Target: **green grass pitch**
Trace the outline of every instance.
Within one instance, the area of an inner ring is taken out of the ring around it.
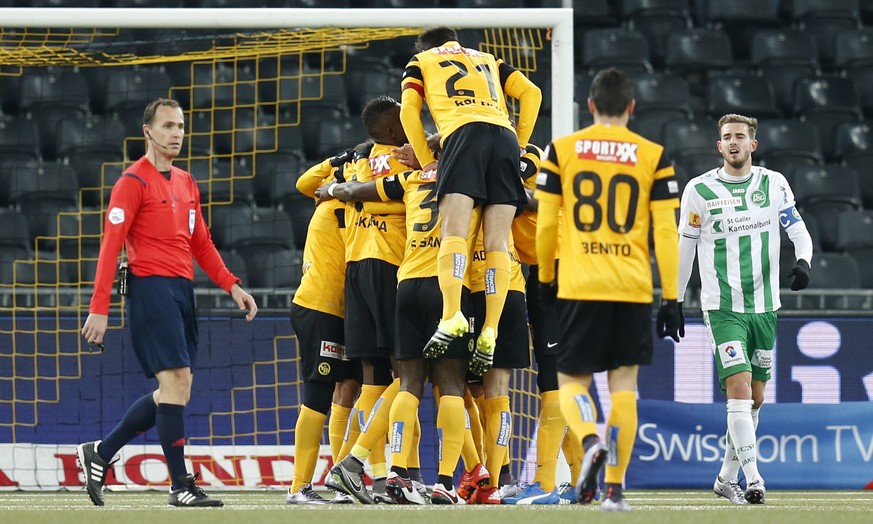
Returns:
[[[457,524],[511,524],[590,523],[605,522],[659,524],[689,523],[700,524],[744,521],[771,524],[802,524],[824,522],[828,524],[873,522],[873,491],[768,491],[766,505],[736,507],[704,490],[690,491],[664,490],[660,491],[630,491],[626,493],[634,511],[626,514],[603,514],[596,503],[590,506],[477,506],[457,507],[433,506],[420,507],[398,506],[286,506],[283,492],[209,492],[225,501],[226,507],[206,509],[173,508],[166,505],[166,494],[151,492],[118,492],[106,494],[106,507],[93,507],[84,492],[38,493],[0,492],[0,524],[30,524],[56,523],[71,524],[225,524],[361,524],[373,522],[388,524],[452,524],[452,520],[463,519]]]

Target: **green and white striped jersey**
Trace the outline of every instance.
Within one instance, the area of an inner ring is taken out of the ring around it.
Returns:
[[[691,180],[686,186],[681,202],[679,228],[680,235],[697,240],[697,256],[702,288],[701,304],[702,310],[719,310],[746,313],[760,313],[778,310],[781,306],[779,286],[780,220],[786,227],[801,219],[794,207],[794,196],[785,177],[780,173],[753,165],[749,178],[736,182],[720,168],[709,171]]]

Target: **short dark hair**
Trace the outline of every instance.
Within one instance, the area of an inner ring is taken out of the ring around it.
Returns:
[[[399,103],[392,97],[383,95],[370,100],[363,109],[361,115],[365,128],[370,136],[375,138],[381,135],[382,122],[384,115],[393,110],[399,110]]]
[[[158,98],[149,103],[144,110],[143,119],[143,124],[150,125],[153,120],[158,107],[165,106],[175,108],[181,108],[179,102],[173,99],[162,98]]]
[[[620,116],[624,114],[633,98],[633,86],[629,78],[622,72],[614,68],[607,68],[598,72],[591,84],[589,94],[598,113],[605,116]]]
[[[457,41],[458,37],[457,32],[452,28],[444,26],[425,29],[418,37],[416,44],[416,50],[423,51],[436,47],[438,47],[449,41]]]

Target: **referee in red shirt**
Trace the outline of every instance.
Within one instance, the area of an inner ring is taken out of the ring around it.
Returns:
[[[193,257],[216,284],[229,293],[250,322],[258,312],[255,300],[239,284],[239,279],[230,272],[219,255],[202,217],[199,189],[192,175],[171,165],[181,150],[184,133],[184,114],[177,101],[169,99],[156,99],[144,111],[142,130],[147,141],[146,154],[123,173],[112,190],[104,230],[88,317],[81,332],[89,344],[102,344],[107,327],[110,297],[120,248],[125,244],[129,262],[127,312],[134,350],[146,376],[158,378],[158,389],[137,400],[128,410],[119,424],[103,440],[81,444],[76,451],[85,476],[88,494],[95,505],[104,506],[103,489],[112,458],[132,438],[156,426],[172,482],[168,504],[176,506],[223,506],[222,501],[207,496],[195,483],[196,477],[188,473],[184,458],[185,431],[183,413],[190,396],[193,375],[191,370],[197,355],[198,330],[193,290]]]

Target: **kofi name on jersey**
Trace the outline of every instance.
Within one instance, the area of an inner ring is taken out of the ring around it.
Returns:
[[[575,142],[575,151],[578,158],[627,165],[634,165],[638,162],[637,155],[638,144],[636,143],[608,140],[598,140],[582,139]]]

